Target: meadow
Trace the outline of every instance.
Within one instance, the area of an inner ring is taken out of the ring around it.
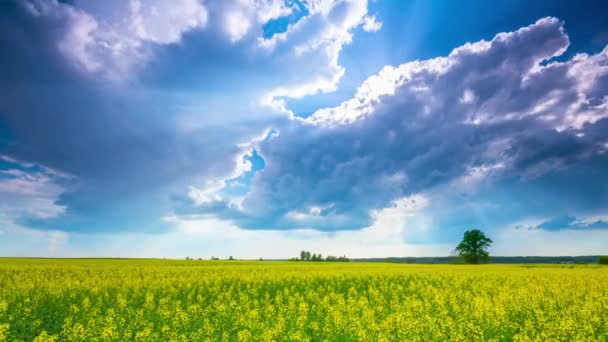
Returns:
[[[608,341],[608,267],[596,265],[415,265],[380,263],[328,263],[243,261],[68,259],[0,259],[0,341],[322,341],[512,341]]]

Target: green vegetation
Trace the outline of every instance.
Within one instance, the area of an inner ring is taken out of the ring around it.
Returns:
[[[300,253],[300,257],[298,258],[293,258],[288,260],[293,261],[302,261],[325,262],[347,262],[351,260],[346,257],[347,256],[342,256],[338,257],[334,256],[328,256],[325,258],[323,258],[322,254],[318,254],[314,253],[312,254],[308,251],[302,251]]]
[[[474,264],[485,263],[489,262],[489,253],[487,250],[493,241],[482,232],[480,230],[474,229],[474,230],[465,231],[463,239],[456,248],[456,250],[466,263]]]
[[[608,256],[602,256],[598,258],[598,263],[602,265],[608,265]]]
[[[340,263],[232,261],[93,259],[0,259],[0,341],[298,341],[469,341],[473,340],[500,341],[520,340],[559,341],[607,341],[608,334],[608,268],[597,265],[486,265],[473,267],[469,265],[409,265],[389,263]]]

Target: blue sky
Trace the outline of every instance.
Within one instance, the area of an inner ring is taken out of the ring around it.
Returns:
[[[0,236],[0,256],[83,256],[284,258],[296,255],[300,249],[357,257],[450,255],[465,229],[480,228],[495,240],[491,253],[503,255],[606,254],[608,243],[608,10],[604,1],[449,1],[207,1],[194,0],[165,1],[11,0],[0,3]]]

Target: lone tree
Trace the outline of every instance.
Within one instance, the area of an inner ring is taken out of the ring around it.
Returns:
[[[489,253],[487,249],[493,241],[489,238],[481,231],[477,229],[465,231],[463,239],[456,248],[456,250],[466,263],[478,264],[489,260]]]

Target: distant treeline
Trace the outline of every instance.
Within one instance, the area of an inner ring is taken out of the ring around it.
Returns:
[[[516,256],[512,257],[502,256],[492,256],[488,263],[501,264],[524,264],[537,263],[560,264],[597,264],[601,256],[593,256]],[[388,262],[399,263],[422,264],[455,264],[463,262],[459,257],[391,257],[387,258],[368,258],[350,259],[354,262]]]
[[[291,258],[289,261],[301,261],[324,262],[347,262],[351,260],[345,256],[328,256],[324,258],[321,254],[312,253],[312,254],[308,251],[300,251],[300,257]]]

